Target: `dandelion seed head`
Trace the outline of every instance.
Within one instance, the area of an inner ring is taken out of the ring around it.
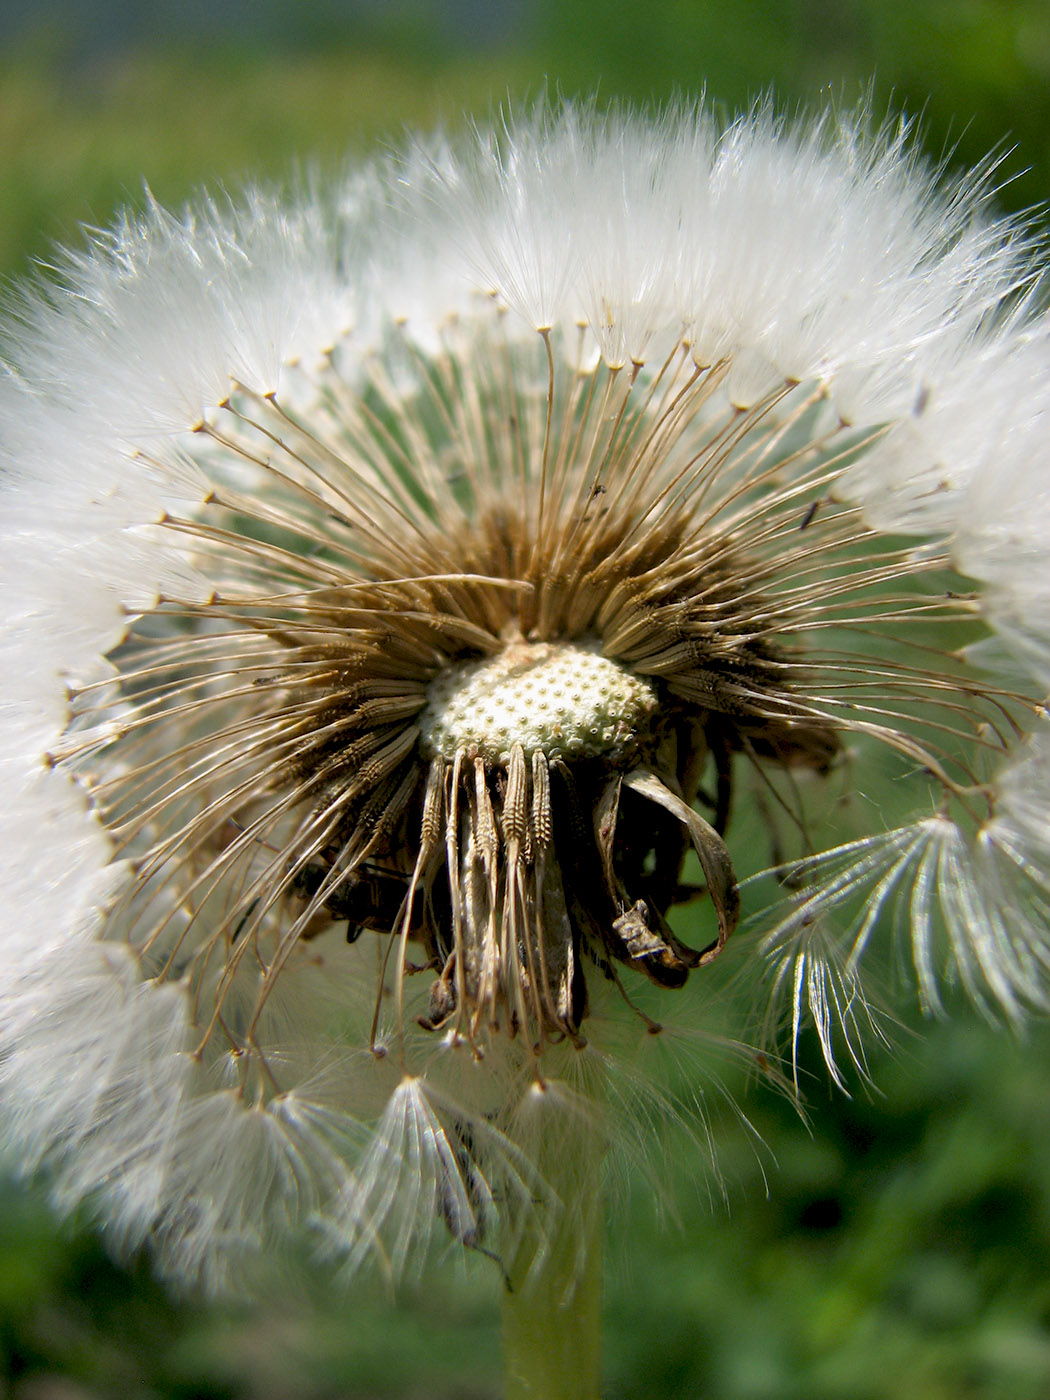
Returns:
[[[95,1201],[128,1245],[149,1238],[168,1277],[230,1287],[245,1256],[300,1234],[348,1270],[371,1257],[394,1278],[440,1240],[508,1258],[565,1208],[546,1168],[585,1141],[645,1150],[690,1114],[705,1144],[707,1099],[646,1098],[648,1046],[682,1046],[715,1025],[709,966],[733,959],[771,1036],[792,1049],[812,1024],[836,1079],[868,1071],[865,1046],[880,1027],[865,991],[872,962],[897,962],[932,1012],[953,980],[985,1011],[1015,1020],[1047,1003],[1046,695],[1048,646],[1045,416],[1050,350],[1027,234],[989,210],[988,171],[952,187],[922,164],[905,123],[874,130],[864,113],[791,125],[763,106],[722,130],[702,108],[650,117],[567,106],[425,145],[351,173],[340,187],[130,215],[60,264],[58,280],[25,293],[7,327],[0,438],[7,493],[0,768],[12,797],[0,814],[8,909],[0,951],[0,1087],[7,1134],[26,1163],[51,1172],[59,1202]]]

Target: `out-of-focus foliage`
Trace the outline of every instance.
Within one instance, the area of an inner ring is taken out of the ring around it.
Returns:
[[[797,102],[811,108],[822,96],[852,104],[860,92],[870,88],[876,114],[892,107],[921,117],[931,154],[967,166],[982,161],[990,151],[1015,149],[1005,167],[1012,180],[1003,202],[1015,209],[1044,203],[1050,191],[1050,9],[1043,0],[752,0],[721,4],[705,0],[659,0],[650,6],[629,0],[543,0],[545,42],[564,58],[559,77],[573,91],[601,81],[602,90],[640,100],[661,99],[675,83],[688,92],[705,80],[709,94],[733,109],[772,89],[782,104]]]
[[[123,4],[127,43],[115,20],[105,44],[84,43],[84,29],[21,30],[0,56],[0,272],[18,273],[87,221],[105,223],[119,204],[141,202],[144,178],[162,202],[178,202],[197,185],[286,176],[304,155],[326,167],[411,129],[550,91],[656,101],[700,89],[730,109],[772,89],[784,103],[854,102],[870,87],[876,115],[893,104],[921,117],[930,154],[961,165],[1004,152],[1002,203],[1018,209],[1050,195],[1050,12],[1044,0],[538,0],[475,24],[467,5],[290,6],[231,7],[231,25],[211,6],[208,33],[171,28],[152,46],[146,4]],[[608,1268],[606,1394],[613,1400],[709,1396],[735,1400],[1042,1400],[1050,1391],[1050,1034],[1041,1029],[1024,1045],[970,1021],[902,1034],[872,1069],[878,1092],[829,1093],[813,1058],[808,1128],[786,1101],[738,1072],[730,1084],[768,1149],[757,1151],[732,1117],[715,1129],[728,1206],[708,1172],[683,1168],[675,1192],[682,1218],[656,1230],[648,1188],[637,1187],[612,1226]],[[344,1293],[320,1278],[312,1294],[241,1311],[170,1302],[141,1267],[131,1275],[114,1268],[88,1228],[57,1228],[41,1197],[7,1186],[0,1197],[0,1400],[366,1400],[383,1397],[477,1400],[498,1394],[498,1277],[489,1261],[435,1271],[392,1304],[373,1282]]]
[[[387,53],[237,53],[224,47],[217,51],[138,52],[67,69],[28,55],[23,61],[0,58],[0,270],[18,270],[28,256],[46,259],[50,245],[75,241],[80,223],[106,223],[117,206],[142,202],[144,181],[162,203],[178,203],[201,184],[239,186],[247,178],[284,178],[298,169],[333,167],[383,141],[398,142],[405,131],[429,127],[440,119],[491,106],[491,70],[478,59],[459,65],[447,80],[419,60],[399,61]]]

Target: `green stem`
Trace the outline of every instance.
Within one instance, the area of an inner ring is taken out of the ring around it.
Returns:
[[[505,1278],[503,1305],[505,1400],[600,1400],[601,1285],[601,1171],[593,1153],[583,1153],[587,1163],[577,1160],[558,1183],[562,1205],[552,1231],[541,1239],[535,1230],[527,1233]]]

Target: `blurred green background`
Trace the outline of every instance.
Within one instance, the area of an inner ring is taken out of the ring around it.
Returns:
[[[870,88],[876,113],[893,106],[920,116],[925,147],[953,167],[1001,154],[1002,205],[1036,212],[1050,193],[1050,10],[1046,0],[456,0],[177,0],[73,0],[45,5],[0,3],[0,274],[17,278],[84,223],[105,223],[120,204],[141,202],[144,180],[163,202],[179,202],[201,183],[236,185],[244,175],[281,176],[303,157],[329,164],[438,119],[451,123],[544,90],[647,101],[700,90],[730,110],[771,89],[786,109],[832,100],[850,106]],[[649,1188],[636,1183],[611,1213],[607,1273],[605,1394],[612,1400],[687,1396],[738,1400],[1043,1400],[1050,1395],[1050,1035],[1040,1027],[1024,1042],[980,1024],[961,1006],[954,1020],[923,1027],[905,1006],[893,1049],[873,1059],[874,1092],[858,1085],[852,1099],[828,1090],[811,1046],[803,1045],[809,1120],[736,1068],[724,1072],[766,1148],[756,1151],[731,1113],[713,1122],[726,1200],[702,1161],[672,1167],[679,1218],[658,1226]],[[131,1274],[114,1268],[90,1229],[55,1225],[41,1194],[9,1184],[0,1194],[0,1400],[85,1400],[110,1396],[172,1400],[482,1400],[499,1394],[498,1280],[489,1265],[438,1267],[393,1303],[365,1282],[344,1295],[324,1279],[262,1307],[235,1309],[169,1302],[143,1265]]]

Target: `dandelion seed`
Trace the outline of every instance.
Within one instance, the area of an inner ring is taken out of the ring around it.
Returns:
[[[866,967],[898,936],[930,1010],[946,977],[1009,1018],[1046,1004],[1050,855],[1046,803],[1048,337],[1025,233],[990,213],[987,174],[945,191],[914,155],[904,126],[871,131],[864,115],[787,127],[762,110],[723,130],[692,108],[655,119],[566,108],[374,165],[331,193],[130,215],[25,298],[7,327],[8,374],[0,389],[6,481],[3,758],[6,910],[0,967],[0,1083],[7,1134],[25,1161],[48,1168],[64,1205],[92,1198],[129,1243],[149,1238],[171,1278],[235,1282],[242,1257],[304,1230],[350,1267],[373,1255],[394,1275],[439,1238],[531,1266],[580,1183],[557,1162],[597,1163],[624,1107],[643,1102],[635,1044],[701,1023],[683,988],[734,956],[773,1030],[814,1023],[833,1075],[864,1063]],[[688,938],[673,911],[690,900],[698,911]],[[740,878],[769,866],[768,899]],[[734,937],[742,911],[758,923],[758,941]]]

